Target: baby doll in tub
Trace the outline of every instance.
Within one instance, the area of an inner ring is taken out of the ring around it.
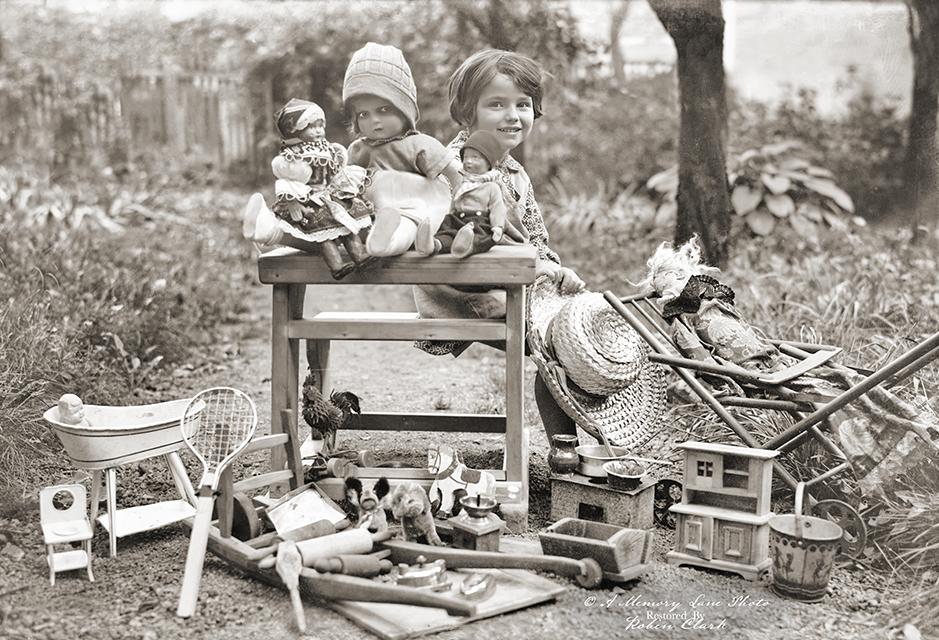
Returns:
[[[695,237],[676,249],[669,243],[661,244],[647,263],[648,271],[646,278],[639,285],[653,290],[663,303],[662,315],[669,322],[676,344],[689,357],[702,360],[712,359],[712,355],[746,368],[769,372],[778,370],[789,364],[779,351],[744,320],[735,307],[733,289],[711,276],[720,270],[701,263],[701,251]]]
[[[325,140],[325,113],[316,103],[292,98],[275,116],[276,125],[281,138],[281,150],[272,161],[276,198],[269,210],[262,195],[257,193],[252,196],[244,214],[244,235],[262,245],[282,244],[321,253],[335,279],[341,279],[357,268],[366,266],[372,261],[357,233],[371,225],[371,206],[362,196],[365,190],[366,174],[361,167],[347,165],[347,155],[344,146]],[[340,242],[345,248],[351,262],[343,257],[339,247]]]

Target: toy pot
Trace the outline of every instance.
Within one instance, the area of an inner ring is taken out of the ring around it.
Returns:
[[[807,602],[815,602],[824,598],[836,554],[840,546],[844,530],[836,524],[824,519],[801,515],[804,483],[799,483],[796,490],[795,513],[776,516],[769,520],[770,534],[770,548],[773,559],[773,590],[783,596]]]
[[[645,466],[640,464],[621,461],[608,461],[601,466],[607,475],[607,481],[610,488],[623,491],[630,491],[640,486],[647,470]],[[630,469],[629,464],[634,464],[636,469]],[[635,471],[630,474],[629,471]]]
[[[548,457],[548,463],[549,467],[553,473],[561,475],[572,475],[577,468],[580,461],[579,456],[575,449],[577,445],[577,437],[574,435],[557,434],[552,437],[552,442]]]
[[[497,501],[494,498],[482,496],[466,496],[460,499],[460,503],[465,511],[465,513],[469,518],[486,520],[488,516],[498,505]]]

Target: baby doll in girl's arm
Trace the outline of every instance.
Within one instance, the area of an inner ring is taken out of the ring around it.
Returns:
[[[498,170],[494,168],[500,156],[499,144],[494,134],[487,131],[478,131],[470,135],[460,151],[463,168],[463,182],[454,194],[451,212],[447,214],[436,235],[432,237],[429,226],[419,227],[415,247],[420,254],[451,253],[459,259],[487,251],[502,240],[506,223],[506,207]]]
[[[369,169],[370,184],[365,194],[375,208],[375,223],[366,241],[366,247],[370,255],[383,257],[402,254],[413,246],[419,228],[429,229],[433,235],[449,209],[450,191],[455,191],[461,182],[460,165],[449,151],[437,140],[414,129],[419,118],[415,86],[410,69],[401,51],[394,47],[370,42],[354,53],[346,72],[343,87],[343,103],[350,114],[353,133],[359,136],[349,147],[349,162]],[[449,188],[439,178],[442,174],[449,182]]]

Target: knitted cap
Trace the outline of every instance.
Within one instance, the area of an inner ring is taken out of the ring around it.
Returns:
[[[388,101],[403,114],[413,129],[419,118],[416,88],[411,71],[401,51],[395,47],[370,42],[354,53],[345,73],[342,96],[343,104],[348,108],[350,99],[363,95],[373,95]]]
[[[292,139],[295,132],[302,130],[315,121],[321,119],[325,121],[325,114],[321,107],[314,102],[292,98],[284,107],[275,114],[276,125],[282,138],[286,140]]]
[[[473,149],[479,152],[490,163],[490,169],[495,168],[502,155],[502,151],[497,138],[494,133],[487,131],[476,131],[468,137],[460,151],[460,158],[462,160],[465,149]]]

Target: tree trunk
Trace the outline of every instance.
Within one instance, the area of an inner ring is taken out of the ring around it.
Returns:
[[[624,22],[628,14],[629,8],[629,0],[619,0],[619,4],[613,12],[611,19],[610,37],[611,57],[611,64],[613,68],[613,75],[618,87],[623,88],[626,83],[626,79],[624,66],[625,62],[620,39]]]
[[[724,23],[720,0],[650,0],[650,5],[676,45],[680,104],[678,212],[674,240],[680,244],[695,234],[699,235],[708,262],[717,266],[726,265],[729,250],[730,206],[725,163],[727,115],[723,61],[723,39]]]
[[[939,107],[939,26],[939,4],[934,0],[908,0],[910,37],[913,56],[914,72],[908,143],[905,171],[905,179],[914,242],[922,235],[926,227],[935,224],[935,213],[939,208],[939,188],[937,184],[937,168],[939,164],[939,151],[937,147],[937,111]]]

